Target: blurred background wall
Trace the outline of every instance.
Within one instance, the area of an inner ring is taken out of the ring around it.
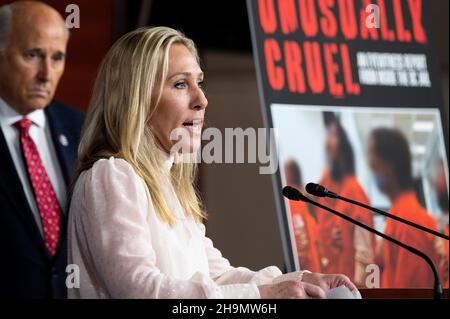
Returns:
[[[69,44],[66,69],[58,90],[57,99],[86,111],[97,69],[102,58],[114,41],[123,34],[141,25],[166,25],[183,30],[199,47],[206,76],[208,103],[207,124],[223,131],[227,127],[263,127],[260,109],[245,0],[219,2],[203,0],[189,1],[143,0],[126,1],[122,0],[48,0],[43,1],[53,6],[65,17],[69,14],[64,11],[68,4],[77,4],[80,9],[80,29],[71,29],[71,39]],[[209,164],[200,166],[200,187],[209,215],[207,222],[208,234],[215,244],[234,265],[243,265],[253,268],[260,268],[272,263],[284,268],[282,249],[270,176],[258,174],[258,164]],[[444,116],[447,124],[449,120],[449,43],[448,39],[449,23],[449,0],[430,0],[432,18],[438,62],[440,66],[445,109]],[[0,0],[0,5],[11,2]],[[446,133],[448,137],[448,124]]]

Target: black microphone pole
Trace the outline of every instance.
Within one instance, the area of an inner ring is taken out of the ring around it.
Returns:
[[[422,258],[428,263],[432,270],[434,277],[434,299],[442,299],[443,292],[438,273],[434,264],[430,257],[415,248],[405,244],[391,237],[368,226],[346,215],[321,204],[312,200],[304,195],[297,189],[289,186],[283,187],[283,196],[291,200],[302,201],[309,203],[323,209],[348,221],[391,242],[397,245]]]
[[[342,196],[329,190],[321,185],[313,183],[308,183],[305,188],[305,189],[309,194],[320,197],[326,197],[338,199],[364,208],[389,218],[393,219],[410,226],[425,232],[429,233],[447,240],[449,240],[449,236],[410,221],[376,208],[365,204]]]

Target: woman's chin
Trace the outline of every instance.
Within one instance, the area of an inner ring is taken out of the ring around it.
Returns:
[[[193,142],[182,146],[178,151],[179,154],[181,154],[185,155],[197,153],[200,149],[201,145],[200,141],[193,141]]]

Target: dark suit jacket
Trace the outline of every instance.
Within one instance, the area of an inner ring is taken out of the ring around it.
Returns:
[[[67,290],[65,285],[67,258],[67,211],[64,218],[58,248],[54,257],[50,258],[43,239],[38,229],[10,154],[3,134],[0,129],[0,269],[0,297],[27,298],[66,298]],[[74,170],[81,129],[84,119],[84,113],[57,102],[53,102],[44,110],[49,124],[53,141],[66,184],[70,183]],[[66,137],[68,142],[67,146],[61,145],[60,138],[62,134]]]

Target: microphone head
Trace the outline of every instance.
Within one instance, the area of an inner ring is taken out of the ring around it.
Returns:
[[[326,197],[327,195],[326,188],[321,185],[313,183],[308,183],[305,188],[305,190],[310,194],[319,197]]]
[[[297,189],[293,187],[289,186],[285,186],[282,191],[283,196],[291,200],[300,201],[305,201],[307,198]]]

